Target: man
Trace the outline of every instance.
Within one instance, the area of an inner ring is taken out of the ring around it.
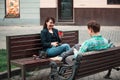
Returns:
[[[82,45],[78,44],[77,44],[74,46],[68,51],[61,55],[63,58],[63,60],[62,61],[66,63],[71,65],[72,64],[74,63],[70,62],[75,58],[76,58],[78,54],[84,54],[86,52],[93,51],[97,51],[107,49],[113,46],[113,44],[111,43],[105,38],[100,34],[100,24],[95,21],[96,20],[92,20],[88,22],[87,26],[88,30],[88,34],[89,34],[91,38],[85,41],[84,41]],[[73,56],[70,56],[71,55]]]

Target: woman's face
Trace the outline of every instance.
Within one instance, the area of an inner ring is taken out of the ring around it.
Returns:
[[[50,19],[47,23],[46,21],[47,27],[48,29],[52,29],[54,26],[54,22]]]

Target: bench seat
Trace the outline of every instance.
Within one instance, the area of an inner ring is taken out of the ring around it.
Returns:
[[[27,68],[33,66],[40,66],[38,65],[43,66],[48,65],[49,67],[49,63],[52,61],[54,61],[59,64],[60,62],[61,64],[61,62],[57,60],[53,60],[49,58],[43,59],[38,58],[40,59],[35,59],[34,61],[33,57],[28,57],[30,58],[25,58],[12,60],[11,59],[11,63],[17,66],[26,66]]]

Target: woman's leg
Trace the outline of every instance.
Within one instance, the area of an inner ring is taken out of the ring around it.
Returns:
[[[54,57],[61,54],[62,53],[66,51],[70,50],[70,46],[67,44],[63,44],[57,47],[54,47],[54,46],[51,48],[47,49],[47,52],[48,56],[53,57]]]
[[[59,47],[64,51],[62,52],[70,50],[70,45],[68,44],[62,44],[63,45],[57,47]]]

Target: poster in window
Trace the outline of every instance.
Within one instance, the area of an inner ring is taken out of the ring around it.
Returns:
[[[20,17],[19,3],[19,0],[6,0],[6,17],[11,18],[16,18]]]

